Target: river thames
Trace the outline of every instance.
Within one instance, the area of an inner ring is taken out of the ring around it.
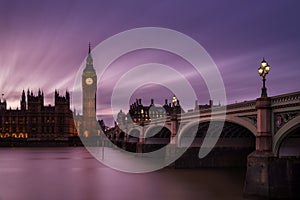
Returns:
[[[242,194],[245,173],[245,169],[178,169],[166,168],[155,172],[140,174],[131,174],[117,171],[104,165],[92,157],[84,147],[63,147],[59,148],[0,148],[0,200],[15,200],[19,199],[26,200],[35,200],[39,199],[52,200],[115,200],[120,199],[125,200],[129,199],[158,200],[173,200],[190,199],[221,200],[226,199],[230,200],[243,199]]]

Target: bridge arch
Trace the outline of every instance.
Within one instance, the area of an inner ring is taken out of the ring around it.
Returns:
[[[153,131],[154,129],[158,129],[159,131],[165,129],[167,129],[171,134],[171,131],[169,127],[161,125],[153,125],[155,126],[151,126],[147,127],[147,128],[144,135],[145,138],[149,138],[155,136],[150,134],[152,130]]]
[[[159,150],[166,151],[166,148],[165,150],[161,149],[170,143],[171,133],[170,129],[167,127],[163,125],[152,125],[154,126],[149,126],[145,131],[144,138],[145,136],[143,148],[143,152],[147,153]]]
[[[215,122],[217,123],[222,121],[214,119],[213,120],[200,120],[191,122],[185,125],[181,130],[179,134],[178,141],[178,143],[180,146],[182,141],[181,141],[185,134],[189,132],[189,130],[193,128],[198,126],[197,135],[193,136],[196,138],[199,137],[199,128],[204,129],[208,129],[210,122],[211,121]],[[240,127],[239,131],[246,132],[246,137],[250,137],[249,136],[254,139],[255,137],[255,134],[250,130],[244,126],[239,124],[235,122],[230,120],[226,120],[224,123],[224,126],[222,130],[222,135],[219,136],[221,137],[241,137],[239,133],[238,135],[240,136],[236,136],[236,133],[232,134],[234,135],[229,134],[228,130],[227,129],[229,124],[229,129],[231,129],[235,127],[237,128]],[[208,130],[206,130],[203,132],[202,130],[201,137],[205,137],[206,131]],[[253,141],[254,142],[256,140],[253,140]],[[225,135],[223,134],[226,133]]]
[[[296,130],[299,129],[300,129],[300,115],[296,116],[296,117],[289,121],[280,128],[275,135],[273,141],[273,151],[277,156],[279,153],[280,147],[285,139]]]
[[[140,129],[135,127],[135,128],[130,129],[128,132],[128,135],[127,133],[128,138],[134,138],[138,140],[141,134],[141,130]]]
[[[255,136],[257,132],[257,129],[254,124],[244,119],[238,117],[232,116],[226,116],[225,121],[226,122],[230,122],[241,126],[247,129]],[[179,131],[178,144],[180,144],[180,141],[182,137],[182,133],[183,134],[190,128],[197,125],[198,124],[213,121],[222,121],[223,119],[224,118],[219,118],[213,117],[215,118],[210,119],[212,118],[199,119],[192,121],[184,125]]]
[[[127,135],[134,136],[137,134],[133,134],[137,132],[140,134],[140,129],[135,127],[136,128],[129,129],[128,133],[127,134]]]
[[[185,125],[181,131],[177,141],[179,148],[187,148],[184,154],[179,158],[178,162],[180,166],[207,167],[229,167],[246,166],[247,160],[248,155],[255,150],[255,135],[248,129],[244,126],[233,122],[225,121],[221,132],[220,137],[214,139],[218,140],[213,145],[208,143],[204,143],[204,142],[208,133],[210,136],[217,135],[220,128],[217,126],[224,122],[215,119],[211,120],[200,120],[189,123]],[[201,157],[200,150],[209,152],[203,157]],[[209,128],[211,132],[207,132]],[[209,123],[212,121],[213,124]]]

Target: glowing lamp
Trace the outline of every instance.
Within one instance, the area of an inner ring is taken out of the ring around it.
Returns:
[[[263,83],[262,92],[261,96],[263,97],[267,97],[267,90],[265,86],[266,78],[266,76],[270,70],[270,67],[268,63],[263,59],[263,61],[261,63],[260,67],[258,68],[258,72],[261,77],[262,77]]]
[[[178,101],[177,100],[176,96],[173,96],[172,101],[173,105],[174,104]]]
[[[263,59],[263,61],[261,63],[261,67],[263,67],[263,68],[267,66],[267,62]]]

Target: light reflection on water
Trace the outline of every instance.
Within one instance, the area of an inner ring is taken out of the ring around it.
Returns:
[[[143,174],[130,174],[117,171],[104,166],[95,159],[82,147],[67,147],[63,148],[0,148],[0,200],[18,199],[29,200],[41,199],[50,200],[114,200],[123,199],[160,200],[203,199],[208,200],[227,199],[229,200],[242,199],[242,192],[244,177],[244,170],[228,169],[207,169],[185,170],[172,169],[168,168],[155,172]]]

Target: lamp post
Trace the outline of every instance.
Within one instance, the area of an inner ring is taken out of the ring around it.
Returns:
[[[178,115],[177,108],[177,101],[178,101],[176,96],[174,95],[172,98],[172,102],[173,106],[171,116],[170,115],[171,119],[171,135],[170,142],[171,144],[175,144],[177,142],[174,140],[173,139],[176,135],[178,131],[178,118],[177,113]]]
[[[261,97],[267,97],[267,89],[265,85],[266,80],[266,76],[270,70],[270,67],[268,63],[263,59],[263,61],[261,63],[260,67],[258,68],[258,72],[260,76],[261,76],[263,81],[263,85],[262,90]]]
[[[245,184],[244,189],[244,195],[249,196],[255,196],[269,199],[275,197],[273,192],[277,190],[282,187],[277,186],[277,182],[275,181],[274,177],[278,176],[275,169],[279,166],[273,161],[277,160],[272,150],[273,148],[272,121],[272,117],[271,98],[267,96],[267,90],[265,86],[266,76],[270,70],[270,67],[267,62],[263,59],[260,66],[257,71],[262,78],[263,82],[261,97],[256,99],[256,106],[255,106],[257,114],[257,125],[256,142],[256,147],[255,151],[248,155],[247,160],[247,168]]]
[[[173,110],[172,108],[172,115],[178,114],[176,112],[176,107],[177,99],[175,95],[172,97]]]

